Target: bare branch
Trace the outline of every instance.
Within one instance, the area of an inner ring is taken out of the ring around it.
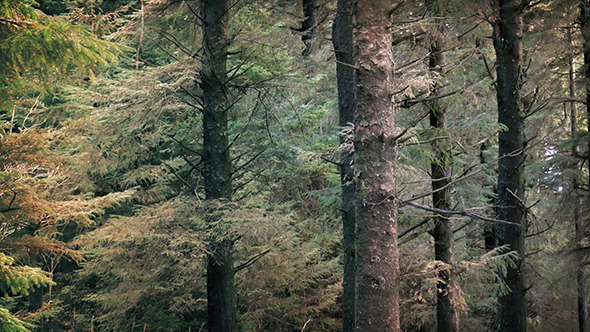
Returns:
[[[459,215],[481,220],[483,221],[510,225],[518,227],[524,227],[521,224],[513,222],[491,218],[472,213],[467,211],[445,210],[440,209],[418,204],[414,202],[406,202],[406,204],[416,208],[431,212],[439,213],[445,215]]]
[[[234,273],[238,273],[237,272],[246,268],[252,265],[257,261],[269,253],[270,253],[271,249],[270,248],[266,250],[253,256],[243,263],[234,268]]]

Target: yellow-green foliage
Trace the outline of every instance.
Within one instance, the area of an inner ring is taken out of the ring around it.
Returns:
[[[25,86],[34,91],[42,91],[46,89],[50,80],[63,74],[73,66],[92,76],[92,66],[109,63],[116,60],[119,49],[115,44],[101,39],[92,34],[86,27],[69,23],[64,20],[48,16],[33,8],[35,2],[24,0],[5,0],[0,3],[0,64],[0,108],[4,109],[14,104],[12,99]]]
[[[14,259],[0,252],[0,289],[4,294],[19,295],[28,295],[33,289],[45,286],[52,283],[49,273],[45,272],[38,268],[34,268],[26,266],[14,266]],[[13,332],[28,332],[32,325],[25,322],[11,314],[7,309],[0,307],[0,331]]]

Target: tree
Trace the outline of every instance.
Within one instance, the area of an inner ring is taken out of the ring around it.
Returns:
[[[399,275],[397,237],[397,208],[395,199],[396,181],[396,169],[394,164],[396,156],[393,93],[393,64],[392,37],[388,30],[390,24],[388,12],[392,7],[392,2],[388,0],[361,0],[354,3],[353,16],[354,27],[353,34],[356,74],[354,80],[354,92],[356,101],[354,121],[354,154],[356,181],[355,203],[356,229],[356,308],[355,313],[357,322],[356,326],[359,331],[400,331],[399,310]]]
[[[352,0],[338,0],[337,11],[333,26],[332,37],[336,59],[339,125],[341,129],[340,140],[341,153],[340,158],[340,167],[341,183],[343,239],[342,243],[344,260],[342,313],[343,317],[343,332],[354,332],[355,320],[354,316],[355,304],[355,234],[354,183],[353,152],[350,132],[346,130],[353,123],[355,106],[354,93],[354,74],[352,4]]]
[[[207,200],[215,200],[228,201],[232,200],[232,164],[230,156],[230,148],[228,136],[228,112],[231,107],[226,84],[228,79],[227,72],[227,61],[229,40],[228,36],[229,0],[201,0],[201,17],[203,21],[203,48],[202,67],[200,73],[200,80],[203,120],[203,151],[205,194]],[[214,232],[210,239],[209,249],[210,253],[207,258],[207,270],[208,330],[214,332],[230,332],[237,331],[236,317],[237,313],[236,294],[234,280],[233,251],[233,239],[228,238],[220,240],[215,238]],[[222,222],[212,215],[210,224]]]
[[[457,319],[452,298],[452,290],[453,282],[451,266],[453,262],[453,233],[449,215],[439,214],[433,218],[435,225],[432,234],[434,239],[435,259],[443,263],[438,274],[437,291],[437,331],[458,331]],[[431,165],[433,207],[440,210],[451,210],[451,183],[452,179],[451,164],[452,151],[450,141],[444,136],[447,136],[447,111],[444,104],[440,100],[436,99],[427,104],[429,111],[430,125],[434,132],[434,137],[443,137],[435,140],[432,144],[434,152],[433,161]],[[445,42],[443,23],[439,28],[432,33],[430,47],[429,68],[436,81],[443,76],[446,64],[445,57]],[[440,95],[443,88],[440,83],[435,83],[431,92],[434,97]],[[436,1],[428,1],[429,9],[433,15],[437,16]]]
[[[579,19],[582,35],[584,66],[584,72],[586,99],[586,104],[587,130],[590,135],[590,40],[590,1],[584,0],[580,0],[580,12]],[[583,260],[577,268],[578,314],[578,326],[580,332],[587,331],[588,317],[586,299],[586,266]],[[581,246],[585,233],[587,230],[585,226],[589,223],[579,216],[579,210],[575,210],[578,212],[575,217],[575,236],[576,240]],[[573,57],[570,72],[570,97],[574,98],[575,85],[574,87]],[[576,131],[576,124],[575,120],[577,116],[574,102],[571,103],[572,131],[573,135]],[[590,163],[590,136],[587,143],[588,145],[588,150],[586,158],[588,163]]]
[[[523,49],[522,44],[523,24],[523,12],[529,1],[517,0],[499,0],[496,4],[498,15],[492,23],[493,29],[493,42],[496,55],[496,65],[497,81],[496,90],[498,109],[498,123],[506,127],[499,134],[497,218],[519,225],[498,224],[497,237],[499,246],[508,245],[510,249],[518,253],[519,258],[513,266],[508,266],[503,278],[510,292],[499,295],[497,317],[497,331],[526,331],[526,321],[525,280],[524,273],[526,215],[525,196],[525,176],[524,172],[525,152],[524,123],[525,117],[521,97],[521,90],[523,82]]]

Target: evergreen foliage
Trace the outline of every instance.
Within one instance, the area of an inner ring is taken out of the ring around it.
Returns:
[[[329,38],[337,1],[317,1],[312,52],[301,55],[308,45],[302,41],[303,3],[283,0],[233,2],[230,11],[227,91],[231,96],[228,136],[233,167],[234,201],[204,201],[202,106],[200,84],[202,40],[198,3],[159,0],[41,1],[6,0],[0,3],[0,245],[0,329],[4,331],[205,331],[207,318],[206,261],[212,239],[234,242],[239,328],[244,331],[341,331],[342,323],[343,266],[339,159],[342,151],[353,151],[351,144],[339,144],[353,137],[354,126],[339,126],[334,53]],[[521,257],[507,247],[492,249],[497,221],[498,134],[508,128],[497,123],[495,58],[489,21],[498,13],[486,2],[441,0],[428,10],[425,1],[401,1],[390,12],[395,70],[393,77],[398,160],[396,200],[399,206],[400,328],[410,331],[435,331],[437,292],[441,271],[452,269],[457,281],[449,287],[461,331],[494,330],[498,295],[511,294],[502,277]],[[586,95],[578,1],[538,1],[524,9],[524,64],[522,102],[525,117],[526,247],[527,329],[532,332],[577,328],[577,283],[574,271],[588,263],[588,120],[580,102]],[[452,264],[435,260],[432,236],[435,217],[447,215],[455,241]],[[433,210],[431,165],[439,165],[450,160],[450,211]],[[444,38],[447,65],[432,71],[427,60],[436,38]],[[434,101],[448,112],[446,129],[432,128],[427,118]],[[449,155],[439,156],[431,144],[445,140]],[[43,298],[40,308],[34,300],[40,293]],[[446,33],[436,35],[442,23]],[[444,90],[433,94],[434,84]]]

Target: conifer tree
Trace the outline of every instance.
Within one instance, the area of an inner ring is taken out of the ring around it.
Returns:
[[[453,244],[453,233],[449,216],[444,214],[440,214],[434,217],[435,226],[432,232],[434,240],[435,260],[440,261],[445,265],[438,274],[437,291],[437,331],[441,332],[446,331],[451,332],[458,330],[457,319],[452,298],[452,286],[453,280],[451,266],[453,262],[452,248]],[[432,144],[434,151],[434,160],[431,164],[432,178],[432,192],[433,207],[440,210],[451,210],[451,183],[452,179],[451,170],[451,144],[447,138],[436,139]],[[446,43],[442,23],[438,23],[436,30],[432,32],[430,47],[429,68],[437,82],[444,74],[446,64],[445,47]],[[444,104],[436,99],[428,103],[430,124],[435,132],[435,136],[446,137],[447,125],[447,111]],[[438,16],[437,1],[428,1],[428,8],[433,16]],[[431,90],[434,97],[441,94],[441,83],[435,83]]]
[[[590,41],[590,1],[585,0],[581,0],[579,5],[580,9],[579,21],[581,26],[584,68],[584,74],[586,98],[586,107],[587,129],[590,135]],[[588,316],[586,298],[586,267],[584,261],[577,267],[578,317],[579,332],[588,331]],[[587,231],[588,219],[576,215],[575,233],[576,241],[580,244]],[[577,115],[573,101],[571,105],[572,127],[572,134],[576,131],[575,119]],[[572,99],[574,96],[573,62],[570,71],[572,76],[570,79],[570,92]],[[588,148],[586,158],[587,164],[590,163],[590,136],[588,137]],[[584,199],[590,203],[590,195]]]
[[[396,168],[394,164],[396,156],[393,93],[393,64],[392,37],[388,29],[391,24],[387,13],[392,7],[392,0],[358,0],[353,4],[353,35],[356,73],[354,78],[356,103],[354,121],[354,152],[356,183],[355,201],[356,229],[356,327],[358,331],[375,332],[400,331],[399,310],[399,275],[397,239],[397,208],[395,199],[396,181]]]
[[[342,313],[343,317],[343,332],[354,332],[355,318],[354,314],[355,302],[355,236],[354,183],[353,152],[351,148],[350,134],[343,129],[349,128],[354,120],[354,110],[355,106],[354,93],[354,75],[352,5],[352,0],[338,0],[337,11],[333,26],[333,45],[336,59],[339,119],[339,125],[341,129],[340,142],[341,149],[340,164],[342,209],[343,239],[342,243],[344,260]]]
[[[525,116],[521,98],[521,90],[523,82],[523,54],[522,37],[524,25],[523,12],[528,4],[527,0],[500,0],[495,3],[497,15],[492,23],[493,29],[493,42],[496,56],[498,123],[507,128],[499,133],[498,180],[497,218],[514,224],[499,224],[497,232],[498,246],[508,245],[510,250],[518,252],[519,258],[513,266],[508,266],[504,280],[510,292],[499,295],[496,328],[497,332],[526,331],[526,310],[524,270],[526,217],[525,196],[525,176],[524,172],[525,154],[524,120]]]
[[[227,86],[227,61],[229,40],[228,36],[229,0],[201,0],[201,17],[203,21],[203,48],[202,67],[200,73],[200,81],[203,121],[203,151],[205,191],[206,199],[211,200],[230,201],[232,197],[232,167],[228,134],[228,112],[231,107]],[[214,332],[232,332],[237,331],[236,318],[237,311],[236,302],[236,294],[234,282],[233,239],[229,238],[218,240],[214,233],[210,239],[209,249],[210,253],[207,258],[207,270],[208,330]],[[223,222],[212,216],[211,224]]]

